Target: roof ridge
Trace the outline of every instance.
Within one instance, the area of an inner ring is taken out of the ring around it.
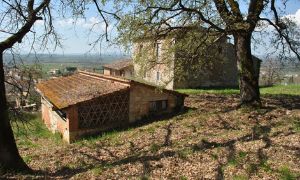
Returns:
[[[124,59],[115,61],[110,63],[104,64],[102,65],[103,67],[117,70],[121,70],[127,67],[132,66],[133,66],[132,62],[133,62],[132,58],[128,58],[130,59]]]
[[[129,85],[131,81],[126,79],[116,77],[107,75],[105,75],[97,73],[90,72],[79,70],[78,69],[78,73],[82,75],[88,76],[94,78],[100,78],[107,81],[116,81],[116,82],[124,84]]]

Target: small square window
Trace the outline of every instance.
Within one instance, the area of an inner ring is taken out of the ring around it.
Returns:
[[[150,104],[149,110],[152,112],[156,111],[157,110],[156,103],[155,101],[151,101]]]
[[[162,108],[163,110],[167,109],[167,101],[165,100],[163,101],[162,102]]]
[[[166,100],[161,100],[157,101],[151,101],[149,107],[149,111],[152,112],[161,112],[167,109],[168,105],[168,101]]]

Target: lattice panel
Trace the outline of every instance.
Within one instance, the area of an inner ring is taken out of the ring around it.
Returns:
[[[129,118],[129,91],[123,91],[121,92],[117,92],[111,95],[103,96],[92,101],[88,101],[79,105],[78,109],[79,123],[79,128],[83,129],[88,128],[111,127],[117,125],[113,123],[118,123],[127,122]]]

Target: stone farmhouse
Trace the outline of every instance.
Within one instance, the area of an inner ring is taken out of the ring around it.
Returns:
[[[104,75],[119,76],[123,77],[127,77],[128,78],[133,76],[133,67],[132,60],[130,59],[126,60],[122,60],[109,64],[107,64],[103,65],[104,72],[103,70]]]
[[[155,38],[151,36],[134,40],[133,51],[133,61],[135,76],[156,85],[162,86],[168,89],[193,88],[208,87],[238,87],[238,78],[237,59],[236,61],[234,46],[229,41],[228,36],[223,36],[211,34],[203,41],[210,45],[202,46],[197,47],[192,45],[197,43],[195,38],[191,38],[189,32],[183,32],[179,31],[179,32],[166,36],[159,36]],[[260,60],[253,56],[254,67],[259,74]],[[201,34],[191,31],[196,38],[201,39]],[[189,52],[195,52],[192,54]]]
[[[64,77],[60,77],[41,82],[36,87],[37,91],[41,94],[42,110],[42,118],[47,127],[53,132],[60,132],[64,140],[70,143],[85,135],[97,133],[129,124],[134,122],[141,121],[144,117],[160,115],[179,111],[183,106],[185,95],[171,90],[164,89],[158,90],[156,87],[135,81],[99,74],[82,71],[79,71],[72,75]]]

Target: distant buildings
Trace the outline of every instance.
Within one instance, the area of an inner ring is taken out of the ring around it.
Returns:
[[[37,106],[37,104],[35,101],[36,93],[34,89],[34,86],[41,74],[32,67],[6,67],[5,69],[6,87],[7,98],[9,105],[11,108],[27,110],[36,110]]]
[[[48,74],[53,76],[61,74],[61,71],[58,69],[50,69],[52,70],[48,71]]]
[[[208,87],[238,87],[238,74],[237,61],[235,53],[234,45],[229,42],[227,36],[220,36],[219,34],[213,33],[204,39],[202,43],[207,43],[207,45],[200,46],[198,47],[194,45],[196,38],[202,39],[201,31],[196,31],[192,30],[185,32],[177,31],[169,35],[164,35],[156,37],[152,36],[145,36],[134,41],[133,50],[132,61],[128,60],[124,61],[119,61],[115,63],[104,65],[104,74],[108,75],[128,77],[132,77],[169,89],[191,88]],[[261,60],[254,56],[253,57],[254,68],[258,76]]]
[[[116,62],[109,64],[107,64],[103,65],[104,73],[103,71],[104,75],[118,76],[125,77],[127,77],[128,78],[133,76],[134,71],[132,61],[133,60],[129,59],[127,60],[120,60]]]

